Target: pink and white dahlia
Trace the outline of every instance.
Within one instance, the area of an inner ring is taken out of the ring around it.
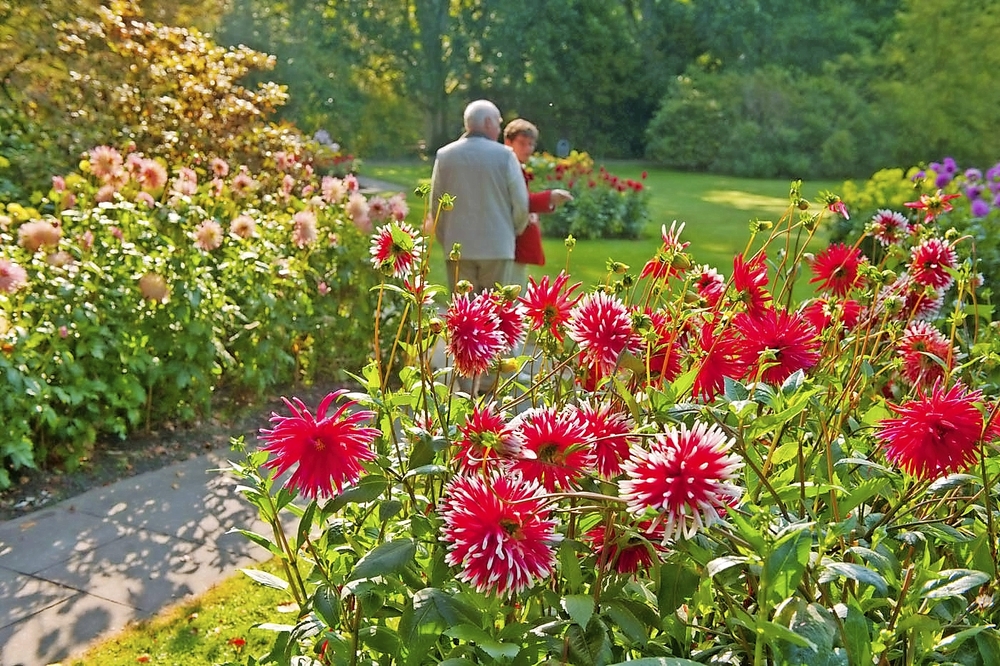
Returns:
[[[632,421],[627,413],[617,410],[608,403],[600,403],[596,406],[584,401],[578,409],[578,416],[584,425],[585,439],[589,442],[592,454],[598,472],[604,479],[612,479],[621,472],[623,462],[628,459],[630,448],[636,439],[632,434]]]
[[[473,298],[466,294],[456,294],[445,315],[447,334],[446,352],[453,358],[456,372],[461,376],[470,377],[485,373],[507,349],[507,340],[500,328],[500,321],[493,296],[487,292],[482,292]]]
[[[731,450],[734,441],[718,426],[697,422],[689,430],[686,424],[668,428],[663,434],[657,434],[647,450],[640,445],[633,446],[630,459],[623,465],[628,478],[619,482],[620,496],[626,500],[629,511],[638,514],[657,513],[652,524],[664,526],[663,544],[680,537],[691,539],[699,530],[721,521],[721,514],[737,503],[742,495],[742,489],[732,482],[744,464]]]
[[[632,328],[631,317],[627,308],[619,298],[601,291],[586,294],[571,310],[567,327],[567,335],[578,344],[586,365],[595,365],[603,374],[612,371],[618,363],[620,355],[626,350],[636,353],[641,349],[642,341]]]
[[[476,404],[464,424],[459,427],[461,437],[457,443],[458,449],[454,456],[460,467],[466,473],[473,473],[483,470],[492,471],[498,463],[506,463],[519,456],[523,447],[523,441],[517,429],[510,425],[494,403],[484,405]]]
[[[548,577],[555,565],[555,547],[561,540],[539,485],[523,481],[518,475],[498,475],[488,479],[477,476],[456,476],[448,484],[439,511],[444,523],[441,530],[441,537],[448,547],[446,563],[459,568],[458,579],[470,584],[480,593],[496,595],[516,594],[532,586],[536,580]]]
[[[311,210],[306,209],[295,213],[292,220],[293,226],[291,239],[293,244],[299,248],[303,248],[315,242],[318,236],[317,227],[317,218],[316,213]]]
[[[577,408],[571,406],[563,407],[550,406],[531,409],[520,414],[510,424],[520,435],[523,445],[521,458],[514,462],[513,469],[521,474],[526,481],[539,481],[548,491],[576,489],[580,480],[594,466],[594,456],[588,436],[587,426],[581,417]]]
[[[375,269],[386,275],[401,279],[409,277],[418,267],[421,259],[423,247],[423,237],[407,223],[394,220],[376,229],[372,237],[370,251],[371,261]]]
[[[26,270],[17,264],[8,260],[0,258],[0,293],[13,294],[28,284],[28,278]]]
[[[525,308],[525,314],[529,321],[533,330],[549,334],[559,341],[563,341],[563,333],[571,311],[582,296],[572,294],[582,283],[576,283],[566,288],[569,276],[565,271],[561,271],[554,281],[550,281],[548,275],[543,275],[537,283],[533,277],[529,277],[529,281],[525,296],[520,299]]]
[[[945,374],[951,370],[958,351],[944,335],[930,323],[923,321],[913,321],[907,327],[896,348],[897,354],[903,359],[902,376],[912,385],[923,385],[930,386],[945,378]]]
[[[237,237],[245,239],[253,237],[256,232],[256,224],[254,219],[248,214],[240,214],[230,222],[230,234]]]
[[[948,269],[955,269],[957,262],[957,254],[949,242],[935,237],[930,237],[911,250],[911,259],[908,271],[915,283],[924,286],[929,286],[939,289],[946,289],[951,286],[954,280]]]
[[[885,209],[879,209],[871,219],[871,228],[873,237],[883,246],[898,244],[910,233],[910,223],[902,213]]]

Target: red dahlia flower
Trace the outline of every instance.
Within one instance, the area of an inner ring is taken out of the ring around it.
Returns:
[[[535,580],[549,575],[555,564],[554,546],[562,539],[555,531],[556,521],[549,519],[549,512],[538,484],[525,481],[514,475],[489,478],[456,476],[449,483],[439,512],[444,522],[441,530],[442,540],[448,545],[447,564],[461,568],[457,577],[482,593],[498,595],[523,591],[532,585]]]
[[[743,490],[731,482],[743,465],[739,457],[730,453],[733,442],[719,426],[697,422],[690,430],[685,423],[656,436],[648,450],[639,445],[633,446],[630,459],[624,466],[628,478],[619,482],[620,493],[632,513],[643,514],[650,510],[660,513],[653,523],[658,525],[663,520],[664,530],[663,543],[682,537],[690,539],[701,529],[720,521],[720,514],[739,500]]]
[[[361,462],[376,458],[369,446],[381,434],[378,429],[361,425],[376,415],[370,411],[352,409],[358,402],[350,399],[329,417],[326,413],[331,404],[348,392],[342,389],[329,394],[320,402],[315,418],[298,398],[282,400],[292,412],[293,416],[282,416],[275,413],[270,418],[273,428],[260,430],[261,438],[267,443],[261,449],[273,455],[262,467],[273,470],[279,476],[292,467],[297,466],[284,485],[314,499],[341,492],[343,487],[357,482],[363,468]]]
[[[715,269],[706,265],[699,265],[692,269],[690,273],[693,284],[699,296],[703,299],[708,307],[715,307],[725,292],[726,288],[725,280],[721,274]]]
[[[918,388],[918,398],[902,405],[888,404],[898,417],[879,421],[877,435],[885,449],[886,457],[894,464],[920,479],[930,479],[946,473],[962,471],[976,462],[978,448],[983,436],[984,419],[976,403],[983,401],[979,390],[968,391],[959,383],[947,390],[938,381],[928,395]]]
[[[545,275],[536,283],[534,278],[530,277],[525,296],[520,299],[525,308],[525,315],[530,320],[532,330],[549,332],[558,341],[563,341],[563,330],[570,317],[570,312],[581,296],[572,297],[572,292],[582,285],[578,282],[566,289],[569,275],[562,271],[553,282],[549,282],[549,276]]]
[[[679,238],[686,224],[682,223],[678,228],[676,219],[668,230],[665,224],[661,227],[662,244],[653,258],[646,263],[640,274],[640,278],[651,277],[657,280],[663,280],[679,275],[691,265],[690,257],[684,252],[690,243],[680,242]]]
[[[769,279],[765,262],[766,258],[765,254],[757,254],[749,262],[745,261],[742,254],[738,254],[734,259],[733,284],[737,294],[737,300],[743,303],[747,312],[754,313],[760,312],[770,305],[772,297],[767,287]]]
[[[820,282],[819,288],[824,291],[828,291],[839,297],[846,296],[851,289],[862,284],[859,274],[859,267],[865,262],[865,258],[858,248],[849,247],[842,243],[838,243],[829,246],[816,256],[811,266],[814,276],[809,283]]]
[[[940,215],[953,210],[953,206],[949,202],[953,199],[960,197],[962,195],[957,193],[949,194],[943,194],[941,190],[937,190],[935,195],[922,194],[917,202],[910,202],[904,203],[904,206],[915,209],[924,211],[925,215],[923,220],[924,224],[932,221]]]
[[[511,423],[511,427],[517,431],[523,443],[522,457],[514,462],[513,469],[521,474],[526,481],[539,481],[550,492],[575,488],[579,479],[594,466],[594,458],[588,438],[587,427],[576,407],[557,407],[551,406],[531,409],[517,416]]]
[[[743,358],[749,368],[757,367],[760,380],[775,385],[780,384],[796,371],[809,369],[819,361],[821,342],[814,327],[800,314],[769,308],[759,316],[752,316],[746,313],[739,313],[734,320],[734,325],[743,337]],[[756,374],[751,368],[747,373],[757,379]]]
[[[742,353],[743,343],[733,328],[726,326],[717,331],[715,322],[705,322],[694,339],[691,348],[698,369],[692,388],[693,395],[709,401],[724,390],[725,378],[740,379],[745,373],[747,365]]]

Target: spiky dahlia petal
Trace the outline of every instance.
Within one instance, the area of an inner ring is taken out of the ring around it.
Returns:
[[[616,297],[601,291],[586,294],[572,309],[567,327],[567,335],[577,343],[588,365],[596,365],[604,373],[611,371],[617,364],[621,353],[627,350],[636,353],[641,347],[641,340],[633,330],[631,318],[625,305]]]
[[[495,301],[488,292],[483,292],[471,299],[468,294],[456,294],[445,316],[448,337],[446,350],[453,359],[456,372],[465,377],[472,377],[486,372],[506,349],[507,340],[500,328],[500,322]]]
[[[588,439],[586,425],[580,417],[578,408],[570,406],[561,408],[551,406],[531,409],[518,415],[510,424],[519,434],[523,443],[522,456],[513,463],[513,469],[518,472],[528,481],[539,481],[549,491],[574,489],[586,472],[593,467],[593,456]]]

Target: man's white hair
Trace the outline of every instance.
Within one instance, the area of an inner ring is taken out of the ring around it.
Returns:
[[[482,99],[474,101],[467,105],[464,112],[464,125],[467,132],[480,132],[484,130],[487,121],[495,116],[500,116],[499,108],[491,101]]]

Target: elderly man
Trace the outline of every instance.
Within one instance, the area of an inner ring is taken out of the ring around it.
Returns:
[[[515,251],[515,239],[528,225],[528,192],[519,162],[513,152],[498,141],[503,120],[497,107],[489,100],[477,100],[467,106],[464,113],[465,132],[460,138],[438,150],[433,169],[431,183],[432,214],[436,214],[439,200],[445,193],[455,199],[451,210],[442,210],[436,224],[435,234],[447,257],[456,243],[461,245],[459,260],[446,259],[449,284],[453,291],[458,280],[468,280],[476,291],[490,289],[497,283],[508,284]]]

